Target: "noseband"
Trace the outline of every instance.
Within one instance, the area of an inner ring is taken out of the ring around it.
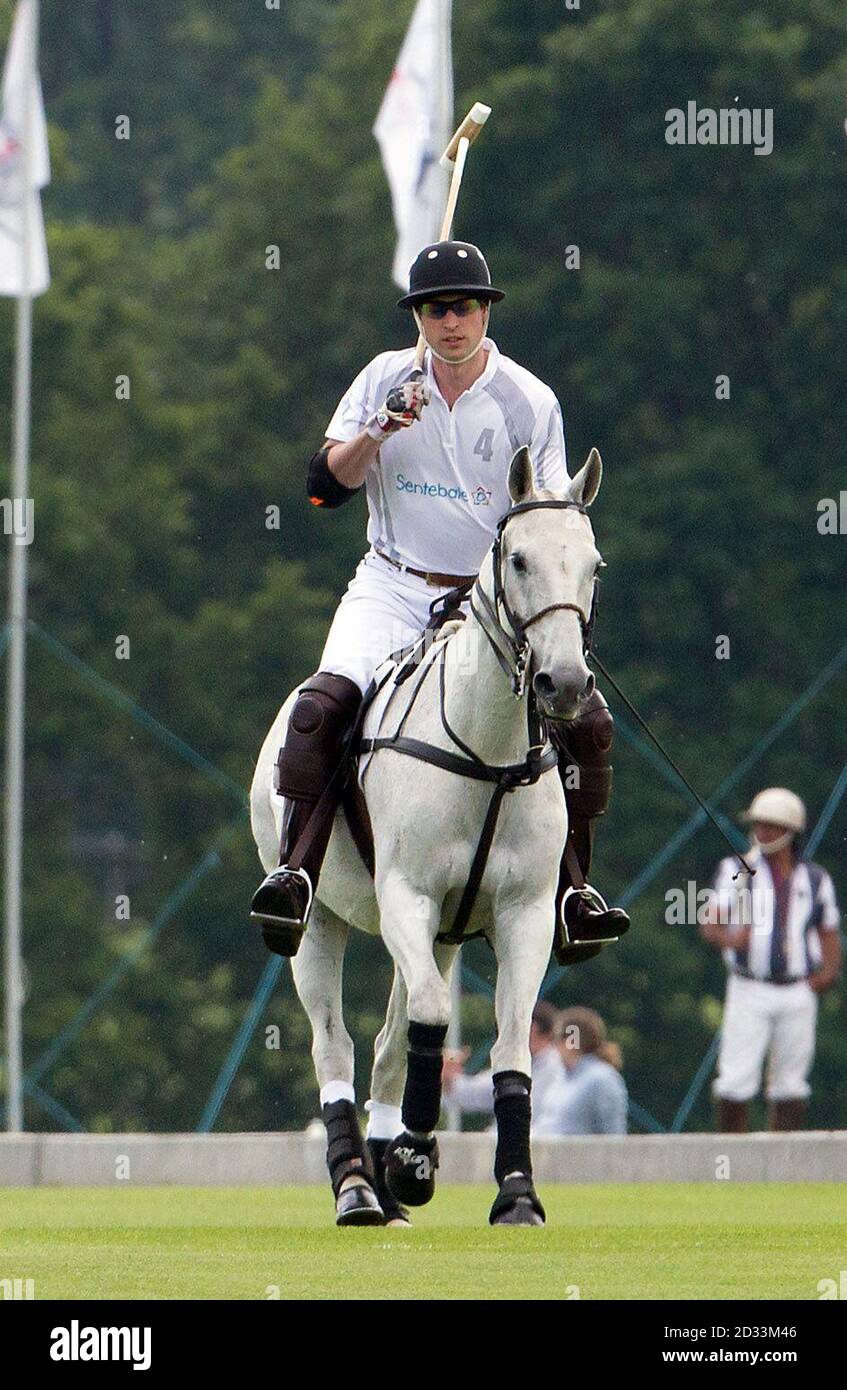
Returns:
[[[502,540],[506,525],[515,516],[531,510],[571,509],[587,516],[586,506],[570,500],[552,499],[523,502],[512,508],[499,520],[492,549],[492,563],[494,586],[493,604],[477,578],[470,596],[470,607],[489,641],[501,666],[509,678],[516,698],[521,698],[525,690],[530,654],[527,629],[553,611],[567,610],[576,612],[580,621],[584,657],[591,653],[597,606],[599,580],[595,578],[590,611],[587,616],[579,605],[571,603],[555,603],[546,606],[525,620],[518,618],[509,605],[505,592],[502,573]],[[480,600],[485,615],[493,625],[493,632],[474,603],[475,595]]]

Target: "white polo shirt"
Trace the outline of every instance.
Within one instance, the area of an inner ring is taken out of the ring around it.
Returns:
[[[738,889],[750,882],[744,873],[733,883],[739,865],[734,857],[728,857],[719,864],[713,888],[716,903],[733,926],[750,920],[752,928],[747,951],[723,950],[724,960],[731,970],[763,980],[772,980],[773,938],[775,922],[775,891],[767,856],[759,850],[749,850],[745,856],[757,870],[746,902],[739,902]],[[805,978],[821,964],[820,933],[839,930],[839,915],[832,878],[825,870],[801,860],[794,867],[789,884],[785,936],[785,975],[790,979]]]
[[[563,492],[568,480],[561,409],[552,390],[524,368],[499,352],[493,340],[485,338],[488,357],[484,372],[449,410],[434,377],[430,352],[424,364],[431,397],[418,422],[386,439],[365,482],[369,512],[368,541],[389,557],[417,569],[453,574],[476,573],[492,541],[497,523],[511,505],[507,485],[509,463],[519,446],[529,445],[539,487]],[[409,379],[414,369],[414,347],[380,354],[361,371],[339,404],[325,431],[326,438],[345,443],[355,437],[384,401],[389,390]]]

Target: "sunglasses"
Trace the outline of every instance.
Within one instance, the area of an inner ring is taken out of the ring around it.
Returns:
[[[429,301],[422,303],[419,307],[420,314],[424,317],[439,320],[444,318],[448,311],[453,311],[459,317],[465,317],[485,307],[484,301],[475,297],[468,297],[447,302],[443,301]]]

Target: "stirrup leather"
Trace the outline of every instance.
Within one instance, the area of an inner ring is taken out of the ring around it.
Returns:
[[[560,916],[566,943],[573,946],[610,944],[619,941],[620,936],[616,934],[605,937],[580,938],[571,936],[567,915],[566,906],[570,897],[575,896],[582,899],[590,905],[602,912],[609,912],[609,906],[598,890],[587,882],[580,888],[568,887],[563,895],[560,910]]]

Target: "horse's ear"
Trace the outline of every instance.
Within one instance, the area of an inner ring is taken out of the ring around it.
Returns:
[[[523,446],[514,454],[510,466],[508,478],[508,488],[512,502],[516,505],[528,500],[534,494],[534,473],[530,453],[528,447]]]
[[[568,491],[570,497],[582,506],[590,507],[595,499],[600,487],[602,476],[602,462],[601,457],[597,449],[592,447],[586,462],[580,470],[571,481]]]

